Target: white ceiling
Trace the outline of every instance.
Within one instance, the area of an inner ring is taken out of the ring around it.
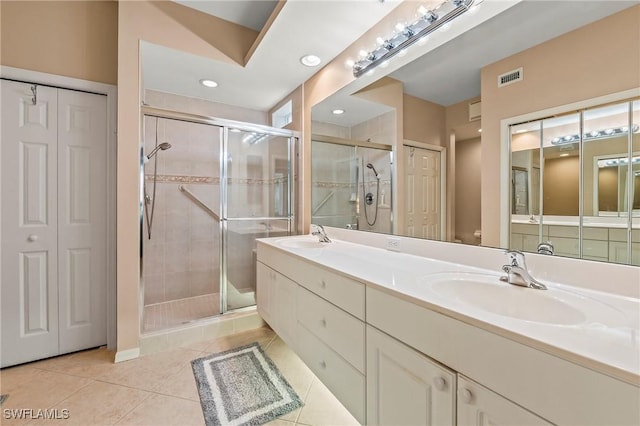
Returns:
[[[200,11],[252,29],[259,32],[263,27],[278,2],[277,0],[219,0],[215,1],[191,0],[174,0],[175,2]]]
[[[265,35],[246,66],[223,63],[144,42],[141,51],[144,84],[146,88],[263,111],[269,109],[309,78],[398,5],[399,0],[361,0],[339,1],[313,0],[288,0]],[[246,10],[246,0],[235,0],[226,2],[210,1],[193,2],[201,10],[211,14],[226,14],[229,9],[235,13],[234,18],[244,26],[253,25],[242,17],[241,10]],[[315,54],[322,59],[321,66],[314,68],[305,67],[298,60],[306,54]],[[212,79],[220,84],[216,89],[207,89],[199,84],[199,80],[205,78]],[[218,3],[225,3],[221,8]]]
[[[480,71],[482,67],[629,7],[637,5],[637,1],[594,0],[572,1],[558,1],[524,0],[499,14],[393,72],[389,76],[403,82],[405,93],[445,106],[451,105],[480,95]],[[332,115],[325,113],[348,102],[353,91],[346,88],[314,107],[312,118],[318,121],[334,122]],[[380,115],[378,108],[365,109],[373,103],[361,103],[357,119],[367,120]],[[478,122],[464,131],[463,139],[477,137]],[[346,113],[343,120],[349,120]]]

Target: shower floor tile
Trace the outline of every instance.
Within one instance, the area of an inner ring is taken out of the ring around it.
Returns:
[[[143,314],[143,332],[150,332],[183,325],[200,319],[215,316],[220,313],[220,300],[219,293],[213,293],[211,294],[176,300],[145,306]]]

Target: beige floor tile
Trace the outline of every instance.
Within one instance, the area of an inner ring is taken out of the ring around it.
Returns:
[[[167,395],[195,401],[199,401],[199,396],[197,386],[191,365],[187,366],[178,371],[177,373],[167,378],[165,382],[156,390],[156,392]]]
[[[2,425],[24,424],[29,420],[4,419],[4,409],[30,409],[34,410],[50,408],[91,383],[89,379],[48,371],[37,369],[30,366],[20,366],[2,370],[0,373],[1,393],[10,395],[2,405],[3,412]]]
[[[358,421],[354,418],[325,386],[319,380],[315,380],[310,388],[309,393],[305,401],[305,405],[302,409],[297,421],[300,424],[319,426],[327,425],[336,426],[354,426],[359,425]]]
[[[211,354],[228,350],[237,347],[249,344],[257,341],[264,349],[269,345],[276,335],[270,328],[262,327],[257,329],[221,337],[192,344],[185,346],[187,348],[195,350],[199,350],[208,354]]]
[[[108,350],[105,348],[101,348],[79,352],[64,356],[56,357],[30,364],[36,368],[89,378],[96,378],[108,372],[113,368],[115,355],[113,351]]]
[[[176,349],[144,356],[133,360],[115,364],[111,370],[99,376],[98,380],[145,390],[156,391],[161,389],[163,385],[167,383],[167,379],[186,367],[190,367],[191,360],[198,358],[202,356],[201,352],[178,348]]]
[[[315,378],[315,376],[312,372],[306,365],[277,335],[265,351],[267,355],[271,358],[285,378],[294,389],[300,398],[304,401]],[[279,418],[283,420],[290,421],[297,421],[301,410],[300,408]]]
[[[68,419],[62,419],[46,421],[35,420],[27,424],[32,425],[113,425],[146,399],[151,393],[118,385],[100,382],[93,382],[53,407],[59,414],[68,409]]]
[[[155,394],[149,397],[134,409],[116,424],[121,425],[141,425],[150,426],[177,425],[181,426],[204,425],[204,419],[201,407],[199,402],[191,401],[178,398]]]

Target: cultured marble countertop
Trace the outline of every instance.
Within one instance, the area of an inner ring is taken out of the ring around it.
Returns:
[[[518,319],[493,313],[430,290],[429,279],[445,272],[467,272],[470,277],[494,275],[497,280],[501,272],[386,250],[334,239],[330,243],[318,248],[302,248],[286,247],[281,244],[284,239],[278,237],[257,240],[262,244],[293,254],[355,279],[365,284],[429,309],[488,331],[635,385],[640,385],[640,299],[544,281],[549,290],[537,290],[505,284],[507,291],[531,292],[531,298],[550,297],[549,303],[577,300],[585,316],[583,321],[569,325],[550,324],[544,309],[539,310],[540,321]],[[311,241],[318,240],[307,235],[286,238]],[[590,311],[594,305],[597,309]]]

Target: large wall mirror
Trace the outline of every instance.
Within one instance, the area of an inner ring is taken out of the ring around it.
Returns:
[[[463,243],[535,251],[540,241],[555,240],[557,255],[636,264],[640,232],[633,218],[638,214],[640,150],[633,123],[638,123],[637,102],[629,104],[630,95],[607,105],[592,105],[582,111],[568,110],[512,126],[512,132],[501,136],[498,129],[487,135],[487,128],[500,128],[501,119],[568,105],[556,93],[566,87],[574,100],[585,100],[622,90],[605,91],[619,75],[617,66],[596,58],[628,55],[616,42],[606,43],[601,34],[637,35],[638,2],[620,1],[546,2],[523,0],[389,74],[380,66],[374,71],[381,78],[365,88],[343,88],[312,108],[312,223]],[[590,52],[600,68],[608,66],[608,72],[600,73],[596,82],[576,77],[533,88],[529,82],[542,75],[551,80],[558,70],[570,70],[573,64],[562,64],[563,53],[556,48],[559,39],[574,52]],[[390,164],[377,166],[357,151],[367,143],[391,146]],[[382,227],[368,226],[364,214],[374,207],[362,203],[371,194],[369,200],[392,219]],[[597,247],[607,246],[606,254],[593,248],[594,236],[604,233],[594,223],[616,223]],[[330,195],[328,176],[351,178],[343,182],[344,194]],[[510,168],[510,177],[496,178],[495,187],[487,184],[486,170]],[[519,71],[518,77],[501,87],[496,70]],[[370,163],[381,176],[384,192],[375,197],[375,174],[366,165]],[[583,143],[552,143],[553,138],[577,136]],[[614,134],[579,137],[587,129],[592,132],[614,130]],[[487,144],[495,145],[496,156],[481,158]],[[514,150],[501,151],[502,137],[514,142]],[[639,91],[640,77],[622,89]],[[551,232],[552,219],[563,220],[577,223],[563,223]],[[631,62],[635,75],[640,75],[638,62]],[[633,23],[626,29],[615,27],[620,22]],[[594,45],[594,39],[603,39],[601,45]],[[497,225],[484,226],[492,219]]]

